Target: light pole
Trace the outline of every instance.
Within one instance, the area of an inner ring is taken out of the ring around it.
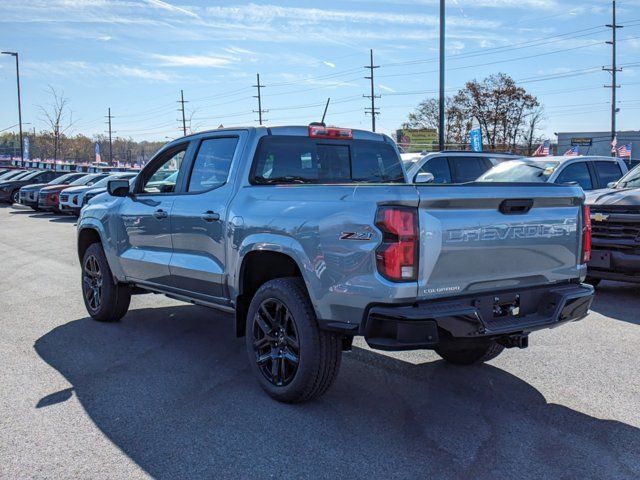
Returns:
[[[18,52],[10,52],[4,51],[0,54],[15,56],[16,68],[17,89],[18,101],[19,125],[20,151],[21,153],[21,163],[24,164],[24,154],[23,135],[22,126],[21,103],[20,83],[19,68],[19,56]]]

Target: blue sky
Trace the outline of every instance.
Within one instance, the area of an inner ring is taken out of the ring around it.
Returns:
[[[393,132],[421,99],[437,95],[438,2],[434,0],[392,0],[301,2],[209,2],[194,0],[1,0],[0,5],[0,49],[20,51],[23,95],[23,121],[40,130],[45,127],[38,106],[50,103],[47,86],[65,92],[74,121],[69,133],[104,134],[106,109],[111,106],[117,135],[156,141],[180,135],[176,102],[183,88],[194,130],[256,123],[255,74],[260,72],[267,124],[304,124],[320,118],[326,97],[332,97],[327,122],[343,126],[369,129],[370,119],[364,115],[369,84],[364,75],[370,47],[374,50],[379,108],[378,131]],[[611,81],[601,67],[610,63],[609,30],[602,26],[610,21],[610,1],[513,0],[447,0],[447,88],[453,92],[467,80],[505,71],[538,97],[546,109],[545,132],[609,129],[609,91],[602,86]],[[619,31],[619,64],[627,65],[619,76],[619,129],[640,129],[640,0],[621,0],[618,9],[619,23],[630,25]],[[0,56],[0,130],[17,123],[14,59]]]

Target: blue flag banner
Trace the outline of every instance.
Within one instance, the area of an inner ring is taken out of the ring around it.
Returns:
[[[480,127],[470,130],[470,139],[471,147],[472,151],[479,152],[483,152],[482,141],[482,135]]]
[[[28,137],[24,137],[23,142],[23,150],[24,160],[29,160],[30,158],[30,144],[29,139]]]

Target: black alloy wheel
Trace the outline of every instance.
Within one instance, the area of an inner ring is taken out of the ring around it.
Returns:
[[[300,345],[298,333],[291,312],[283,302],[274,298],[267,298],[260,305],[253,319],[252,337],[256,363],[261,373],[273,386],[287,386],[294,378],[298,369],[300,358]]]
[[[98,261],[94,255],[90,255],[86,257],[83,268],[83,292],[85,296],[87,304],[92,311],[98,311],[100,308],[102,300],[102,292],[103,278]]]
[[[11,194],[11,200],[12,204],[18,203],[19,201],[19,192],[20,191],[16,190]]]

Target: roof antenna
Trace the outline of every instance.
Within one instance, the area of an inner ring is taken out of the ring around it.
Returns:
[[[327,100],[321,122],[323,125],[324,123],[327,111],[330,101],[330,96]]]

